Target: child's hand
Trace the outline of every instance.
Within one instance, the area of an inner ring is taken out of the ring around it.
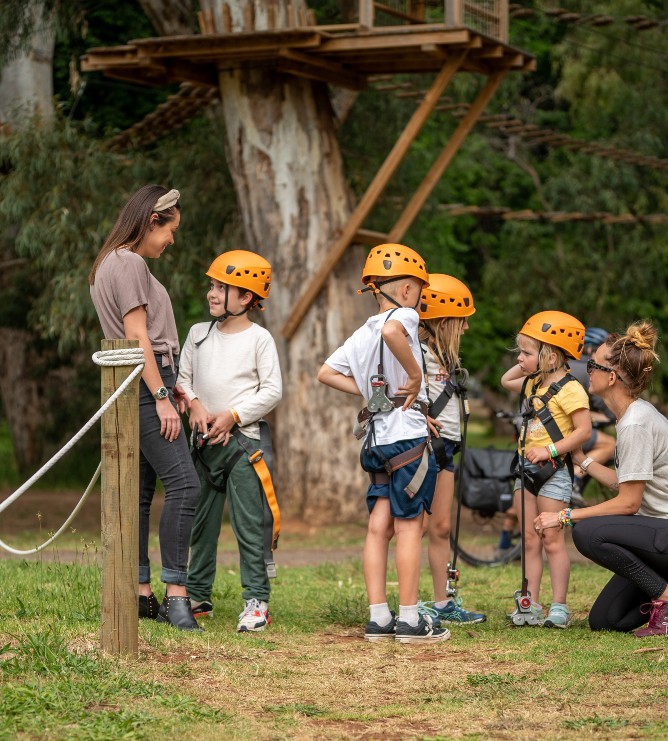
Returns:
[[[440,437],[440,431],[442,424],[436,420],[431,417],[427,417],[427,421],[430,433],[431,433],[432,437]]]
[[[193,399],[190,406],[189,423],[191,430],[194,430],[196,424],[200,433],[207,433],[207,425],[208,411],[198,399]]]
[[[530,448],[526,453],[526,459],[531,463],[536,464],[551,459],[547,449],[544,447]]]
[[[189,398],[182,388],[180,384],[176,383],[173,389],[173,396],[176,403],[179,414],[184,414],[187,408],[189,410],[191,406],[191,402]]]
[[[209,433],[209,439],[211,444],[217,444],[222,442],[225,447],[228,444],[231,430],[235,425],[235,421],[230,410],[226,410],[215,415],[209,415],[207,422],[210,426]]]
[[[401,409],[404,411],[410,407],[416,399],[421,387],[422,381],[422,374],[413,377],[409,376],[405,384],[397,389],[397,396],[406,396],[406,401]]]

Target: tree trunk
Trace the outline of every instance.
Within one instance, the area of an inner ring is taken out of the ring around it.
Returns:
[[[192,0],[139,0],[139,3],[159,35],[169,36],[174,35],[186,35],[194,32]]]
[[[37,113],[43,120],[51,120],[54,114],[53,99],[53,76],[52,71],[55,40],[52,15],[44,13],[43,3],[28,4],[28,11],[33,13],[34,32],[27,49],[19,51],[18,55],[0,71],[0,124],[10,122],[15,128],[19,128]]]
[[[219,78],[229,165],[235,185],[249,249],[256,249],[273,264],[274,278],[262,318],[278,343],[284,382],[284,398],[275,415],[274,431],[277,465],[276,477],[283,501],[289,510],[313,521],[350,520],[363,513],[365,480],[357,461],[360,446],[350,431],[361,400],[326,388],[314,380],[321,363],[375,310],[369,298],[356,296],[365,255],[363,248],[353,247],[335,271],[290,343],[282,339],[280,331],[297,297],[321,264],[329,247],[350,216],[351,204],[335,129],[333,112],[326,85],[276,73],[272,67],[242,66],[233,70],[221,70]],[[267,29],[267,3],[257,2],[210,0],[201,4],[214,12],[217,28],[222,28],[223,6],[229,6],[234,32],[243,29],[251,7],[255,30]],[[274,2],[276,27],[288,24],[287,2]],[[297,18],[303,4],[294,1],[291,7]]]

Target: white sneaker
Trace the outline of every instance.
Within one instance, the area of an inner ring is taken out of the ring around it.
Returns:
[[[244,610],[239,614],[239,621],[237,625],[237,632],[259,631],[263,630],[267,625],[271,623],[271,617],[269,612],[267,603],[254,598],[246,601]]]

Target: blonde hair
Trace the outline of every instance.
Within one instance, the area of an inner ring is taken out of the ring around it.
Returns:
[[[459,354],[460,344],[464,326],[467,321],[467,317],[441,317],[423,320],[424,327],[420,327],[419,338],[422,342],[426,342],[427,346],[439,363],[448,373],[452,374],[454,370],[460,366]],[[430,333],[426,326],[432,331]]]
[[[520,338],[531,343],[538,347],[537,380],[538,386],[543,386],[548,375],[554,372],[567,364],[567,357],[564,351],[560,348],[548,343],[542,342],[525,334],[519,333],[516,337],[516,344],[514,349],[515,353],[521,351],[520,342]],[[550,356],[553,352],[556,356],[556,363],[550,363]]]
[[[607,362],[615,369],[621,370],[620,379],[634,398],[639,397],[649,384],[654,364],[660,362],[659,357],[655,350],[658,337],[656,330],[649,321],[638,321],[629,326],[624,334],[611,334],[604,343],[607,353]]]

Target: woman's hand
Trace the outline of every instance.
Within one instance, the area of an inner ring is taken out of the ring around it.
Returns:
[[[561,527],[559,520],[559,514],[556,512],[543,512],[534,519],[534,528],[539,536],[543,538],[543,530],[550,528],[557,528]]]
[[[536,464],[550,459],[550,455],[545,447],[538,447],[536,448],[532,448],[527,451],[525,457],[529,463]]]
[[[156,401],[156,412],[160,420],[161,425],[160,430],[160,434],[170,442],[174,441],[179,435],[181,423],[179,415],[168,396],[164,399]]]

